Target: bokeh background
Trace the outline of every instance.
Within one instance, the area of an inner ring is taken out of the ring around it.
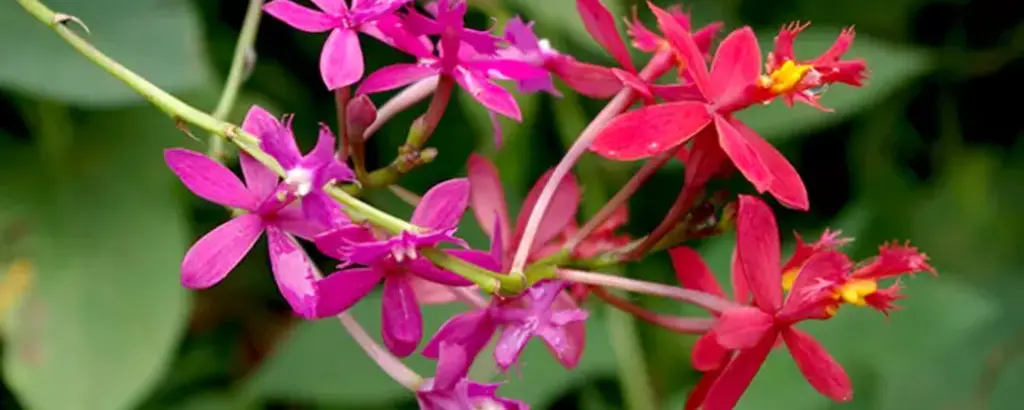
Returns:
[[[180,258],[191,242],[227,218],[226,211],[189,194],[163,165],[162,147],[203,148],[132,91],[92,65],[9,0],[0,3],[0,297],[3,336],[0,408],[40,410],[199,409],[415,409],[411,396],[381,373],[334,321],[304,322],[292,318],[272,283],[265,248],[259,246],[225,282],[210,290],[190,293],[178,285]],[[698,25],[720,19],[731,29],[746,23],[755,27],[766,51],[779,26],[796,19],[815,23],[798,40],[798,56],[810,57],[823,50],[845,25],[856,25],[858,37],[849,55],[866,59],[873,73],[865,89],[834,88],[822,99],[835,113],[774,105],[747,110],[743,118],[790,157],[807,182],[813,207],[809,214],[778,209],[783,230],[815,236],[830,225],[858,239],[849,252],[865,258],[883,241],[909,239],[930,255],[941,276],[906,279],[908,297],[890,320],[874,312],[846,308],[833,320],[807,326],[846,367],[856,387],[853,403],[836,405],[812,392],[783,349],[773,354],[738,408],[745,409],[1017,409],[1024,380],[1024,251],[1024,152],[1020,98],[1024,93],[1024,3],[1004,0],[694,0],[686,3]],[[540,346],[531,346],[518,369],[496,380],[508,380],[501,392],[542,409],[678,409],[698,376],[687,358],[694,338],[656,329],[594,304],[587,350],[579,370],[566,372]],[[213,110],[248,3],[242,0],[49,0],[52,9],[80,16],[93,31],[89,38],[115,59],[198,107]],[[460,91],[430,143],[441,152],[437,160],[400,181],[402,186],[420,194],[432,183],[463,174],[466,157],[473,150],[496,160],[514,209],[535,179],[553,164],[601,104],[569,93],[560,100],[546,95],[520,96],[525,122],[503,124],[507,143],[499,152],[493,145],[486,113]],[[303,34],[265,16],[260,27],[254,68],[229,119],[239,121],[249,105],[260,104],[276,113],[295,112],[297,136],[310,147],[318,120],[334,125],[334,102],[320,81],[316,63],[324,36]],[[471,0],[470,25],[486,28],[517,14],[536,21],[537,33],[586,62],[612,63],[584,30],[571,0]],[[681,183],[681,163],[665,167],[631,202],[631,232],[640,236],[658,223]],[[587,157],[576,170],[586,192],[582,215],[593,213],[639,166]],[[371,166],[389,162],[420,106],[397,118],[370,140]],[[623,274],[674,284],[667,257],[660,255],[623,268]],[[718,274],[727,272],[732,237],[695,243]],[[407,58],[366,39],[368,70]],[[369,201],[404,217],[412,211],[387,190],[369,193]],[[379,327],[379,304],[366,299],[353,312],[374,335]],[[427,332],[464,307],[454,305],[426,310]],[[638,5],[646,22],[652,20],[639,0],[603,0],[621,17]],[[694,312],[675,303],[637,297],[637,302],[662,312]],[[486,241],[469,217],[461,231],[478,247]],[[408,362],[424,374],[432,373],[430,361],[414,358]],[[495,376],[484,366],[473,371],[481,378]],[[746,183],[727,185],[748,192]]]

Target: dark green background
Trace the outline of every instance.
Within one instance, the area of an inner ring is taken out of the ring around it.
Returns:
[[[259,246],[223,284],[204,292],[187,292],[178,285],[180,258],[191,242],[227,218],[226,211],[189,194],[163,166],[161,148],[176,146],[204,149],[138,96],[75,53],[10,0],[0,3],[0,264],[27,257],[39,268],[32,288],[15,309],[3,313],[3,377],[0,383],[2,409],[76,410],[161,409],[381,409],[414,407],[411,396],[374,367],[333,320],[305,324],[291,319],[270,278],[265,248]],[[865,258],[884,240],[909,239],[929,254],[942,277],[921,276],[905,281],[908,297],[889,321],[877,313],[848,308],[831,321],[807,326],[845,366],[855,384],[855,401],[838,406],[817,395],[802,379],[784,350],[774,353],[739,406],[743,409],[1015,409],[1024,376],[1024,337],[1022,291],[1024,176],[1020,95],[1024,95],[1022,3],[1006,1],[848,0],[688,1],[697,24],[723,19],[729,28],[754,25],[766,52],[778,28],[793,19],[815,23],[798,39],[798,56],[808,58],[823,50],[845,25],[856,25],[858,36],[849,56],[866,58],[873,75],[865,89],[835,87],[822,99],[836,114],[778,104],[750,109],[743,118],[790,157],[805,179],[813,205],[809,214],[777,209],[783,230],[814,236],[830,225],[859,238],[849,251]],[[126,0],[50,0],[50,8],[80,16],[92,30],[91,40],[117,60],[202,109],[213,109],[241,23],[246,1]],[[652,409],[678,409],[698,375],[688,367],[691,338],[649,327],[594,305],[587,351],[579,371],[562,371],[542,348],[532,345],[502,391],[537,408],[617,409],[627,407],[624,391],[656,399]],[[577,97],[522,96],[523,125],[505,122],[506,147],[494,150],[485,111],[460,91],[430,142],[441,151],[436,161],[402,180],[401,185],[421,194],[431,183],[462,174],[470,151],[484,152],[497,162],[514,209],[534,180],[557,159],[601,103]],[[257,43],[258,62],[230,119],[237,122],[254,102],[276,113],[294,112],[301,144],[310,148],[318,120],[334,124],[334,105],[316,70],[323,35],[303,34],[265,15]],[[612,63],[583,29],[571,0],[476,0],[469,20],[476,28],[495,25],[480,9],[503,19],[516,13],[537,21],[537,33],[586,62]],[[631,233],[642,234],[658,223],[682,180],[679,163],[667,167],[631,201]],[[588,155],[577,170],[585,188],[584,214],[592,213],[639,165],[606,162]],[[420,106],[399,117],[370,140],[371,166],[389,162]],[[674,279],[665,256],[624,267],[627,274],[670,284]],[[698,244],[715,271],[725,274],[731,249],[730,237]],[[366,39],[368,70],[408,58]],[[385,190],[368,195],[372,203],[406,217],[410,209]],[[354,309],[356,316],[376,335],[379,303],[369,299]],[[428,333],[462,305],[427,309]],[[694,312],[675,303],[639,298],[647,306],[664,312]],[[485,239],[469,216],[461,232],[477,246]],[[621,16],[642,2],[604,0]],[[432,363],[416,358],[410,364],[429,376]],[[738,181],[729,186],[745,192],[751,188]]]

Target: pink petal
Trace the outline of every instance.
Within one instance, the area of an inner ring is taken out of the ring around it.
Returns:
[[[599,132],[590,148],[594,152],[611,159],[621,161],[630,161],[649,157],[671,149],[687,141],[712,121],[712,117],[704,103],[691,101],[685,101],[648,106],[626,113],[615,118]]]
[[[260,140],[260,148],[277,161],[286,170],[291,169],[297,165],[303,157],[296,143],[294,135],[291,128],[292,115],[286,115],[282,121],[281,126],[274,132],[266,132],[259,136]]]
[[[476,339],[481,344],[486,344],[493,336],[493,324],[488,317],[489,313],[487,309],[463,313],[454,316],[443,324],[422,349],[421,355],[431,359],[438,359],[441,341],[461,341],[468,338]]]
[[[301,199],[301,208],[303,217],[323,230],[330,227],[340,226],[348,222],[348,218],[341,208],[340,204],[323,191],[314,191],[307,195]],[[308,231],[299,231],[305,235]]]
[[[577,367],[582,356],[586,343],[586,322],[581,319],[574,321],[563,326],[565,330],[564,334],[566,338],[560,348],[555,354],[556,358],[562,366],[568,369],[573,369]],[[555,317],[559,312],[572,311],[579,311],[579,306],[568,292],[561,291],[552,305],[552,310],[556,312]]]
[[[569,224],[575,222],[576,216],[580,202],[580,189],[574,174],[568,173],[559,184],[536,232],[530,253],[532,254],[548,242],[561,234]],[[518,215],[514,238],[514,242],[518,243],[525,230],[528,219],[543,189],[553,173],[555,169],[550,169],[535,183],[525,198]]]
[[[702,371],[710,371],[719,369],[728,361],[730,351],[717,342],[717,337],[713,330],[698,338],[693,347],[691,354],[691,359],[693,367],[697,370]]]
[[[319,298],[317,308],[318,316],[323,317],[335,315],[344,312],[357,303],[370,293],[383,278],[383,272],[370,268],[357,268],[338,271],[316,282],[315,287]]]
[[[739,171],[750,181],[759,192],[765,192],[772,184],[772,175],[754,149],[740,132],[724,118],[720,116],[715,116],[715,124],[719,134],[719,144]]]
[[[235,174],[219,163],[200,153],[180,148],[165,149],[164,158],[171,171],[175,173],[186,187],[198,196],[209,201],[220,205],[251,210],[256,208],[257,200],[253,194],[247,190]]]
[[[503,189],[496,168],[487,158],[473,152],[469,157],[467,164],[467,176],[470,183],[470,200],[471,208],[481,228],[492,240],[495,236],[495,227],[500,228],[501,242],[506,244],[510,243],[512,231]]]
[[[257,105],[253,105],[248,111],[243,121],[241,126],[243,130],[260,138],[264,134],[278,132],[282,125],[275,116],[265,109]]]
[[[410,278],[410,285],[413,289],[418,303],[422,305],[435,305],[451,303],[459,299],[449,286],[436,283],[418,277]]]
[[[750,297],[750,291],[747,283],[745,274],[742,269],[742,265],[738,264],[738,251],[734,248],[731,256],[730,263],[731,271],[730,278],[734,296],[734,300],[742,304],[746,304],[749,303]]]
[[[325,12],[335,15],[340,15],[347,14],[349,10],[345,3],[345,0],[311,0],[316,6]]]
[[[323,80],[329,90],[333,90],[351,85],[359,81],[364,73],[363,57],[357,33],[355,30],[339,28],[333,30],[327,39],[322,50],[320,61],[320,69]]]
[[[474,284],[462,276],[436,266],[428,260],[420,258],[406,263],[410,273],[432,282],[450,286],[462,287]],[[445,251],[451,254],[458,251]]]
[[[498,115],[493,111],[488,110],[488,115],[491,122],[492,130],[494,137],[495,148],[501,149],[503,142],[503,132]]]
[[[327,14],[301,6],[290,0],[274,0],[264,5],[263,10],[267,13],[295,28],[307,32],[323,32],[332,29],[338,25],[338,21]]]
[[[649,100],[654,98],[651,89],[643,79],[636,75],[630,72],[615,68],[612,68],[612,73],[626,86],[631,88],[643,97]]]
[[[781,203],[790,208],[806,211],[809,207],[809,201],[807,191],[800,176],[790,162],[774,147],[762,138],[753,130],[737,119],[731,119],[730,124],[743,135],[749,145],[756,153],[771,176],[771,181],[768,191]]]
[[[275,280],[282,295],[289,303],[295,312],[306,319],[313,319],[319,317],[317,294],[314,285],[317,279],[317,272],[308,256],[295,240],[275,226],[268,226],[267,231],[270,261]]]
[[[382,334],[384,343],[391,352],[399,357],[405,357],[411,355],[416,349],[422,338],[422,323],[420,307],[417,303],[415,294],[405,275],[391,275],[385,278],[382,307]]]
[[[577,8],[587,30],[594,38],[600,44],[615,58],[622,67],[632,72],[637,72],[632,62],[627,48],[616,27],[616,20],[606,7],[598,0],[577,0]]]
[[[569,87],[583,95],[593,98],[604,99],[609,98],[622,90],[622,82],[612,72],[609,68],[581,62],[576,60],[569,56],[557,56],[549,60],[545,65],[554,74],[564,81]]]
[[[704,402],[703,410],[732,410],[751,383],[776,342],[778,336],[770,335],[751,349],[743,350],[730,361],[708,392]]]
[[[258,201],[270,196],[275,190],[278,184],[278,175],[264,165],[253,158],[244,151],[239,154],[239,160],[245,181],[248,189]]]
[[[711,67],[710,78],[711,83],[709,99],[719,101],[729,99],[729,95],[741,92],[749,85],[754,83],[759,77],[761,73],[761,54],[758,42],[753,30],[748,26],[734,31],[722,41],[717,50]]]
[[[318,236],[334,226],[327,226],[309,219],[305,215],[301,205],[298,203],[295,203],[282,209],[273,214],[272,222],[271,223],[287,233],[294,235],[303,239],[312,241]],[[344,219],[338,222],[338,226],[345,225],[349,222],[346,216]]]
[[[782,337],[802,374],[813,387],[822,394],[836,401],[843,402],[852,400],[853,394],[851,381],[844,370],[829,354],[822,345],[809,335],[796,329],[788,328],[782,332]]]
[[[478,72],[467,70],[460,67],[452,73],[455,79],[461,87],[486,108],[499,114],[513,119],[517,121],[522,121],[522,116],[517,103],[512,94],[502,87],[493,83],[484,75]]]
[[[690,248],[683,246],[679,246],[668,251],[677,278],[683,288],[701,291],[724,297],[724,293],[721,288],[718,282],[699,254]]]
[[[659,26],[666,39],[684,63],[688,73],[692,76],[693,81],[703,95],[709,96],[710,78],[706,62],[688,30],[681,26],[674,16],[662,9],[652,4],[648,3],[657,20]]]
[[[771,209],[761,200],[752,196],[740,195],[736,229],[738,260],[757,305],[766,312],[775,312],[780,308],[782,300],[780,253],[780,243],[777,224]]]
[[[414,211],[410,221],[413,225],[436,230],[444,230],[456,228],[469,203],[470,189],[470,181],[466,178],[457,178],[442,182],[434,186],[424,195]]]
[[[545,69],[527,62],[507,59],[485,59],[462,63],[462,66],[472,71],[487,73],[490,77],[498,79],[523,80],[539,78],[548,76],[549,72]]]
[[[718,379],[724,369],[720,368],[705,373],[691,391],[684,405],[684,410],[697,410],[703,403],[710,389]]]
[[[428,65],[416,64],[396,64],[381,68],[367,76],[360,85],[356,94],[368,94],[391,90],[417,81],[438,74],[438,70],[434,67]]]
[[[748,349],[757,344],[773,327],[773,317],[754,307],[737,307],[725,310],[720,316],[714,327],[715,339],[722,347],[729,349]]]
[[[239,263],[255,244],[264,228],[261,218],[254,214],[246,214],[230,220],[211,231],[198,240],[187,252],[182,263],[182,285],[188,288],[200,289],[212,286],[219,282]]]

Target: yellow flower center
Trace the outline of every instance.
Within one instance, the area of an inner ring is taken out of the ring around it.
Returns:
[[[798,268],[793,268],[783,272],[782,278],[782,286],[785,291],[791,290],[799,273],[800,269]]]
[[[790,91],[797,86],[807,73],[811,71],[813,67],[809,65],[799,65],[790,60],[786,60],[782,65],[768,75],[763,75],[760,79],[760,85],[765,88],[769,88],[773,93],[780,94]]]
[[[870,295],[876,292],[878,288],[877,282],[873,280],[855,280],[845,284],[834,291],[834,297],[838,300],[840,299],[847,303],[857,306],[864,306],[867,304],[865,297]]]

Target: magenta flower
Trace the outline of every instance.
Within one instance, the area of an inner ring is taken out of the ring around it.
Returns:
[[[516,301],[497,308],[492,314],[497,322],[502,324],[504,328],[494,352],[499,369],[506,370],[516,361],[529,340],[535,336],[541,338],[560,362],[566,363],[579,354],[576,349],[583,347],[574,345],[571,341],[569,325],[582,322],[589,316],[587,311],[580,309],[555,309],[554,305],[558,297],[562,295],[565,284],[559,281],[546,281],[535,285]]]
[[[505,39],[510,45],[497,51],[497,55],[501,58],[526,62],[538,67],[547,69],[548,64],[560,54],[553,49],[548,41],[539,39],[533,31],[533,22],[525,23],[517,16],[507,22],[505,28]],[[519,92],[530,93],[541,91],[546,92],[561,98],[561,93],[555,88],[552,77],[549,72],[546,76],[524,79],[517,82]]]
[[[327,126],[321,123],[317,145],[308,155],[302,156],[297,146],[291,128],[292,116],[288,115],[279,121],[263,108],[254,105],[248,112],[243,125],[244,130],[257,136],[260,140],[260,147],[284,168],[286,175],[284,182],[278,189],[277,195],[286,198],[300,198],[303,212],[308,218],[329,227],[339,226],[338,220],[347,221],[339,205],[323,191],[323,187],[336,181],[351,181],[355,179],[354,172],[344,164],[337,161],[334,155],[335,138]]]
[[[528,410],[529,406],[525,403],[519,401],[497,397],[496,393],[501,384],[484,384],[471,381],[458,369],[467,354],[459,346],[446,344],[441,347],[441,358],[438,363],[435,377],[428,379],[422,384],[417,392],[417,400],[421,410],[476,410],[481,409]],[[453,362],[457,367],[452,367]]]
[[[224,223],[198,240],[185,255],[182,264],[182,286],[194,289],[208,288],[220,282],[244,257],[263,233],[267,232],[272,271],[281,293],[296,313],[306,318],[317,317],[318,297],[314,287],[315,272],[308,257],[291,235],[310,238],[327,228],[307,219],[294,207],[290,207],[274,193],[279,180],[275,174],[247,155],[241,154],[240,161],[246,183],[244,184],[227,168],[202,154],[184,149],[166,149],[164,156],[169,167],[193,193],[200,197],[223,206],[241,209],[247,212]]]
[[[419,18],[433,22],[416,24],[429,27],[439,26],[444,29],[429,29],[428,33],[440,31],[439,58],[432,53],[417,52],[412,53],[419,61],[414,64],[396,64],[385,67],[369,75],[360,85],[358,93],[374,93],[394,89],[432,76],[451,75],[459,85],[490,111],[521,122],[521,112],[513,96],[503,88],[491,82],[491,78],[522,80],[544,77],[548,74],[546,70],[521,61],[494,58],[475,49],[463,35],[468,32],[464,27],[463,20],[467,7],[464,1],[453,1],[453,5],[446,0],[441,0],[436,21],[423,16]],[[467,43],[471,47],[461,47]]]
[[[463,241],[453,236],[457,225],[468,204],[469,185],[466,179],[454,179],[438,184],[427,192],[414,212],[411,222],[421,229],[414,232],[406,231],[394,236],[380,239],[375,231],[359,225],[349,225],[319,235],[315,241],[319,249],[330,256],[341,260],[340,270],[317,283],[317,290],[327,296],[322,299],[322,314],[331,315],[343,312],[363,298],[380,282],[384,281],[382,333],[385,345],[397,356],[404,357],[414,352],[422,337],[421,315],[415,289],[418,279],[450,286],[470,286],[471,282],[455,274],[436,267],[430,262],[419,257],[417,249],[446,242],[464,245]],[[354,263],[365,267],[351,268]]]
[[[466,377],[475,359],[491,340],[498,329],[499,324],[495,321],[492,314],[495,310],[492,305],[486,308],[463,313],[455,316],[442,325],[424,347],[421,354],[425,357],[445,363],[446,373],[457,378]]]
[[[263,6],[264,11],[289,25],[302,31],[315,33],[331,31],[321,52],[320,69],[325,85],[332,90],[356,83],[364,75],[364,65],[362,52],[357,33],[364,33],[397,48],[404,49],[420,45],[420,40],[407,32],[399,18],[392,13],[411,0],[353,0],[351,9],[345,4],[345,0],[312,0],[320,11],[310,9],[299,5],[290,0],[274,0]]]

